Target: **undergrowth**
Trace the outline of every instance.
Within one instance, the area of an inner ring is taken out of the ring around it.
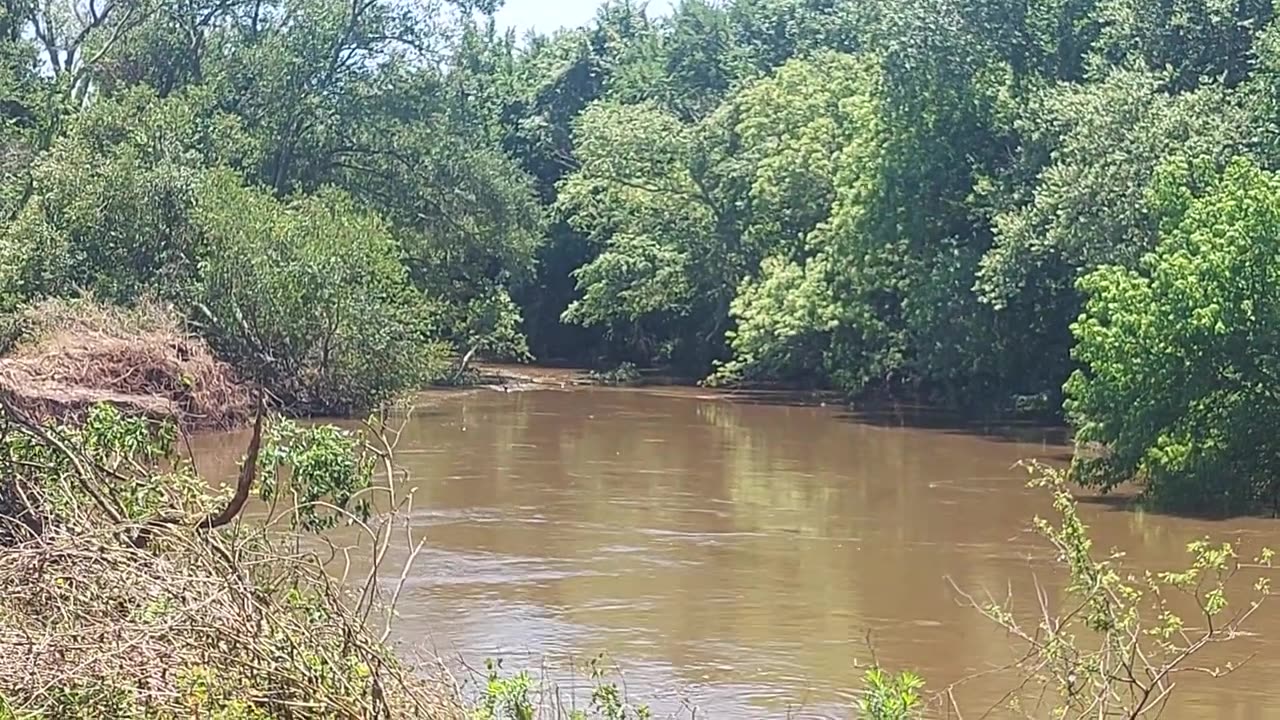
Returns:
[[[397,658],[376,625],[390,620],[398,587],[389,591],[378,581],[393,533],[405,525],[396,512],[377,519],[368,514],[370,496],[383,491],[393,498],[396,478],[385,428],[371,424],[365,434],[328,427],[305,428],[259,416],[236,485],[211,493],[209,482],[175,452],[175,429],[102,406],[94,407],[81,425],[38,423],[5,401],[0,419],[0,519],[4,527],[0,557],[0,718],[218,718],[222,720],[368,718],[462,718],[464,708],[450,677],[443,672],[411,667]],[[362,529],[360,546],[371,554],[371,570],[363,581],[343,583],[326,567],[342,549],[307,531],[341,523]],[[240,517],[252,491],[263,492],[262,515],[249,522]],[[384,471],[384,483],[372,483],[375,467]]]
[[[536,676],[527,670],[504,674],[501,660],[487,660],[483,686],[473,705],[471,720],[651,720],[653,714],[648,705],[636,703],[614,677],[617,671],[606,664],[603,655],[589,660],[583,668],[587,693],[585,698],[549,679]]]

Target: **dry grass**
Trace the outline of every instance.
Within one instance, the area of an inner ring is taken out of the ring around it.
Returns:
[[[234,556],[186,533],[167,531],[146,550],[121,545],[116,533],[105,530],[98,535],[50,533],[0,554],[0,697],[22,712],[54,717],[86,712],[100,716],[207,717],[218,711],[229,717],[363,718],[367,717],[462,718],[461,703],[451,682],[442,673],[435,680],[410,672],[348,609],[345,596],[312,561],[275,551],[248,552],[241,546]]]
[[[103,305],[86,298],[77,300],[48,300],[25,311],[17,321],[22,332],[11,354],[0,360],[0,389],[11,391],[22,409],[35,418],[79,419],[92,404],[105,401],[133,414],[170,419],[189,429],[226,429],[246,423],[252,409],[247,387],[239,382],[230,366],[217,359],[204,341],[185,332],[180,319],[169,306],[148,302],[130,310]]]
[[[164,510],[181,508],[175,475],[158,474],[154,465],[132,461],[105,467],[102,453],[81,446],[62,428],[44,428],[0,396],[0,496],[0,527],[8,527],[8,542],[0,551],[0,717],[96,718],[101,717],[331,720],[339,718],[419,718],[463,720],[468,716],[452,677],[440,667],[414,667],[399,660],[386,643],[398,595],[422,541],[414,541],[405,514],[411,495],[382,515],[365,521],[353,516],[362,540],[353,548],[336,548],[317,535],[300,536],[279,528],[293,510],[273,507],[266,518],[220,526]],[[140,486],[176,498],[147,516],[127,517],[119,500],[121,489]],[[403,472],[393,465],[391,431],[376,432],[387,484],[364,490],[394,497]],[[408,559],[392,592],[386,591],[384,562],[394,537],[410,543]],[[363,549],[369,555],[363,579],[334,571],[336,560]],[[255,468],[262,423],[259,415],[245,466]],[[241,483],[247,488],[254,474],[244,469]]]

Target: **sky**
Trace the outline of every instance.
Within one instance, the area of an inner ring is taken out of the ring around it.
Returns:
[[[596,9],[601,5],[603,0],[506,0],[496,16],[498,27],[515,27],[518,36],[531,29],[544,33],[548,33],[562,27],[574,27],[582,25],[594,17]],[[670,0],[650,0],[649,7],[651,15],[667,10],[670,6]]]

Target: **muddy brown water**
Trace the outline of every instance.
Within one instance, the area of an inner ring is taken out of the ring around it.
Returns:
[[[564,680],[567,666],[604,651],[621,668],[629,696],[649,701],[662,716],[692,705],[711,718],[847,717],[858,680],[869,660],[919,672],[934,690],[1009,662],[1020,647],[964,603],[951,584],[975,594],[1030,596],[1037,580],[1048,587],[1060,582],[1042,542],[1026,531],[1031,516],[1050,511],[1043,492],[1025,488],[1019,459],[1063,460],[1062,432],[953,426],[906,413],[855,414],[838,407],[797,404],[782,396],[731,399],[692,389],[659,390],[581,389],[441,394],[415,413],[402,438],[397,459],[412,472],[414,535],[427,540],[402,593],[396,636],[405,649],[439,654],[465,678],[487,658],[503,657],[507,667],[542,667]],[[1153,515],[1110,503],[1085,503],[1081,509],[1101,548],[1117,547],[1140,565],[1169,570],[1184,562],[1186,541],[1207,535],[1241,542],[1247,549],[1280,544],[1280,521],[1253,518],[1213,521]],[[1270,640],[1243,638],[1213,660],[1253,657],[1242,669],[1224,678],[1185,677],[1165,719],[1280,718],[1273,680],[1280,675],[1280,602],[1256,615],[1251,628]],[[965,682],[955,692],[965,717],[980,717],[1013,685],[1014,676],[997,672]],[[214,470],[229,472],[243,436],[203,437],[197,450]]]

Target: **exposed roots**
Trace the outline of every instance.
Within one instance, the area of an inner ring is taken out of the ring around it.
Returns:
[[[145,304],[129,310],[104,306],[87,299],[71,301],[50,299],[25,311],[18,321],[20,335],[12,353],[0,361],[0,388],[12,392],[15,402],[31,417],[78,421],[93,403],[107,402],[131,414],[175,420],[187,429],[224,429],[244,424],[252,410],[248,389],[239,382],[230,366],[217,359],[204,341],[185,332],[173,309],[157,304]]]

